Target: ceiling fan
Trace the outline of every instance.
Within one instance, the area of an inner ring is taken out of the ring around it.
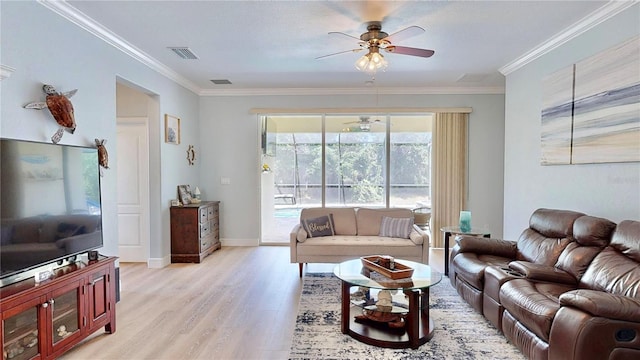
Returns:
[[[370,131],[372,125],[383,125],[382,121],[379,119],[374,120],[370,120],[370,117],[366,116],[360,116],[359,120],[357,121],[348,122],[344,123],[345,125],[356,124],[357,124],[357,127],[350,127],[344,130],[349,131],[359,131],[366,132]]]
[[[358,59],[355,65],[357,69],[374,75],[378,70],[385,70],[388,65],[388,63],[380,53],[380,49],[393,53],[427,58],[432,56],[436,52],[432,50],[394,45],[397,42],[423,33],[425,30],[418,26],[411,26],[394,33],[390,35],[382,30],[381,22],[377,21],[367,23],[367,32],[361,34],[359,38],[342,32],[329,32],[330,35],[334,35],[345,36],[358,41],[359,48],[343,51],[322,56],[315,58],[319,59],[350,52],[358,52],[367,49],[368,53]]]

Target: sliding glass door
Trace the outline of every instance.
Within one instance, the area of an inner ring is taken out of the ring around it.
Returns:
[[[414,208],[430,205],[430,159],[432,114],[405,115],[381,114],[333,115],[301,115],[263,116],[262,162],[268,170],[262,173],[262,243],[287,242],[289,230],[299,221],[299,210],[304,207],[331,206],[403,207]]]
[[[386,167],[386,148],[386,120],[374,119],[369,116],[325,116],[325,123],[325,202],[327,206],[360,206],[385,207]],[[366,126],[364,131],[362,125]]]

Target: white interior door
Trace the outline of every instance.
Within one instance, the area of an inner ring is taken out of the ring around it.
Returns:
[[[148,118],[117,118],[117,145],[118,201],[118,233],[120,262],[148,262],[149,256],[149,163],[148,128]]]

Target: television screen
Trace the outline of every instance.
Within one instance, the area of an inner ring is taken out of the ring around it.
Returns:
[[[42,265],[53,263],[102,246],[102,233],[100,183],[97,148],[62,145],[7,139],[0,139],[0,279],[4,286],[10,277]]]

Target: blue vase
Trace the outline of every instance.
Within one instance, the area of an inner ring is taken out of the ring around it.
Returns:
[[[470,232],[471,230],[471,212],[469,211],[460,211],[460,215],[459,226],[461,231],[464,232]]]

